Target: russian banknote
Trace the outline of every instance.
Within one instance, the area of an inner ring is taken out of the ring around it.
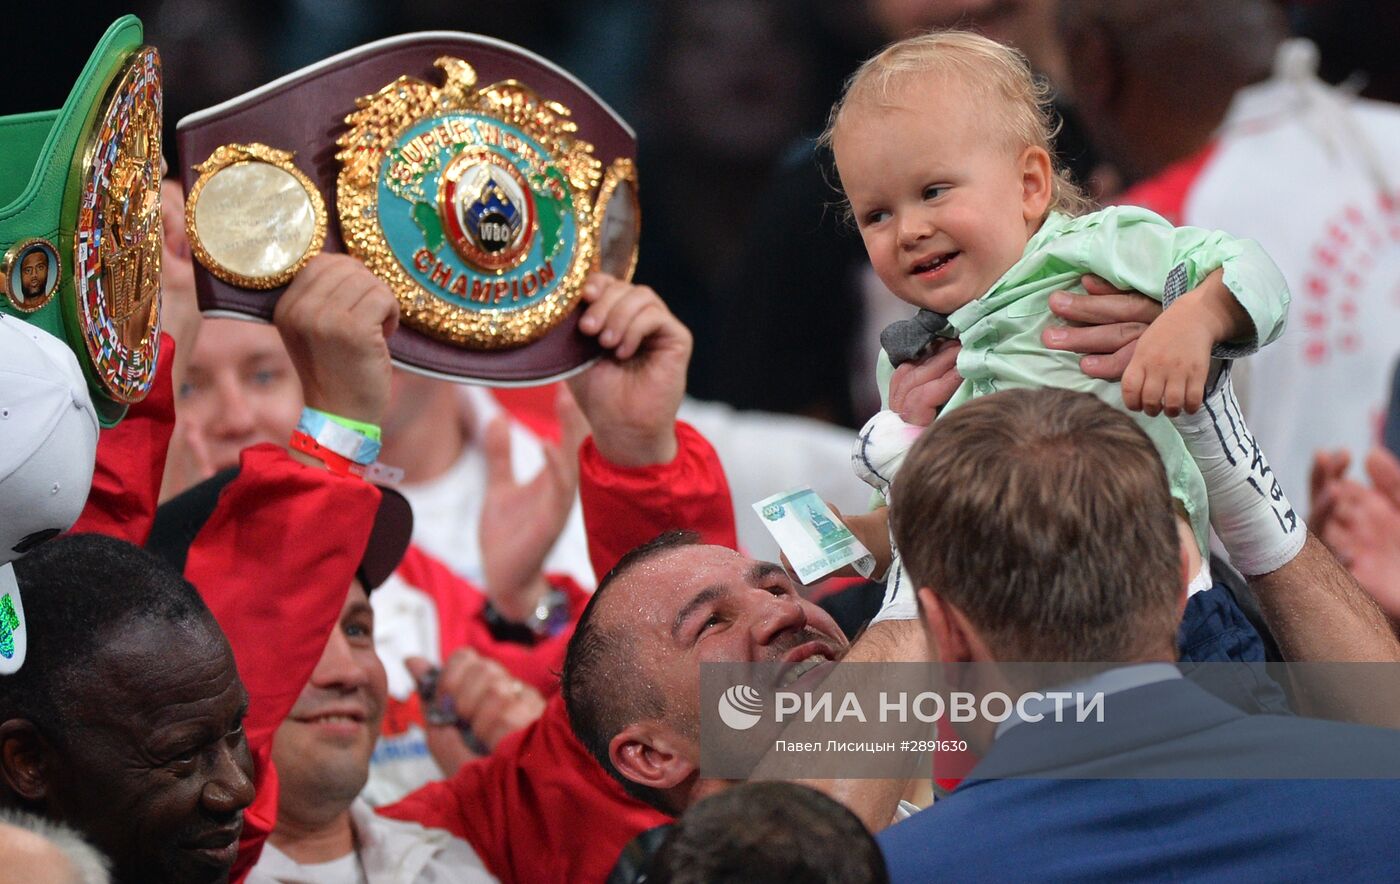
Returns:
[[[777,543],[800,581],[806,584],[850,564],[863,576],[868,576],[874,568],[874,557],[809,486],[773,495],[753,504],[753,508]]]

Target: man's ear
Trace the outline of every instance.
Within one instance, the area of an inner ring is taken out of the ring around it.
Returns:
[[[935,661],[943,663],[958,663],[971,661],[972,650],[969,638],[966,618],[954,607],[945,601],[929,587],[918,589],[917,594],[932,657]]]
[[[1027,223],[1037,223],[1044,218],[1053,198],[1054,173],[1052,160],[1049,154],[1044,148],[1037,146],[1029,146],[1022,151],[1019,162],[1022,179],[1022,195],[1023,217]]]
[[[663,728],[652,722],[640,722],[626,727],[609,742],[609,754],[615,768],[627,779],[644,786],[664,791],[680,785],[695,774],[694,752],[671,729]]]
[[[50,748],[43,736],[31,722],[25,719],[11,719],[0,724],[0,778],[9,790],[28,802],[41,802],[47,797],[48,785],[47,759],[50,753]]]

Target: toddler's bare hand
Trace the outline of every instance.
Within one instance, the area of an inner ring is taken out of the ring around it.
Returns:
[[[1170,417],[1198,411],[1204,398],[1204,387],[1210,368],[1210,352],[1215,340],[1188,310],[1167,310],[1144,332],[1122,377],[1121,390],[1124,404],[1128,409],[1154,416],[1163,413]]]

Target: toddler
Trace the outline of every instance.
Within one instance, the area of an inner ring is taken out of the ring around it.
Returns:
[[[878,369],[886,409],[892,362],[916,356],[918,333],[958,338],[962,346],[956,365],[964,381],[944,410],[1001,389],[1050,385],[1086,391],[1132,414],[1157,447],[1198,552],[1205,555],[1208,532],[1206,488],[1169,416],[1198,410],[1212,359],[1242,356],[1275,339],[1283,329],[1289,298],[1282,275],[1255,243],[1212,231],[1172,226],[1159,216],[1138,208],[1116,207],[1085,214],[1086,201],[1051,159],[1047,88],[1035,81],[1023,56],[1014,50],[972,33],[949,31],[922,35],[893,44],[859,68],[833,111],[827,134],[843,190],[877,276],[900,299],[922,309],[901,335],[881,336],[887,350]],[[1058,322],[1047,305],[1051,292],[1075,289],[1087,273],[1161,300],[1167,308],[1142,336],[1120,385],[1087,377],[1080,370],[1076,354],[1045,348],[1041,333]],[[854,456],[858,472],[883,494],[918,431],[887,410],[866,425]],[[914,618],[914,594],[895,556],[881,620]],[[1209,569],[1203,566],[1191,589],[1210,587]]]

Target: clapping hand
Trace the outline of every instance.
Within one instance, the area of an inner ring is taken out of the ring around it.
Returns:
[[[1310,520],[1315,532],[1392,620],[1400,622],[1400,461],[1384,449],[1375,449],[1367,457],[1365,466],[1371,487],[1343,477],[1350,460],[1345,452],[1335,453],[1319,452],[1314,462],[1312,515]]]
[[[516,480],[511,459],[511,426],[508,418],[500,415],[487,426],[484,439],[487,479],[480,534],[486,590],[498,612],[511,621],[524,622],[534,611],[549,587],[542,573],[544,561],[566,525],[578,485],[578,449],[588,432],[588,424],[569,391],[561,387],[555,405],[562,433],[558,444],[543,444],[544,465],[532,479],[523,483]]]

